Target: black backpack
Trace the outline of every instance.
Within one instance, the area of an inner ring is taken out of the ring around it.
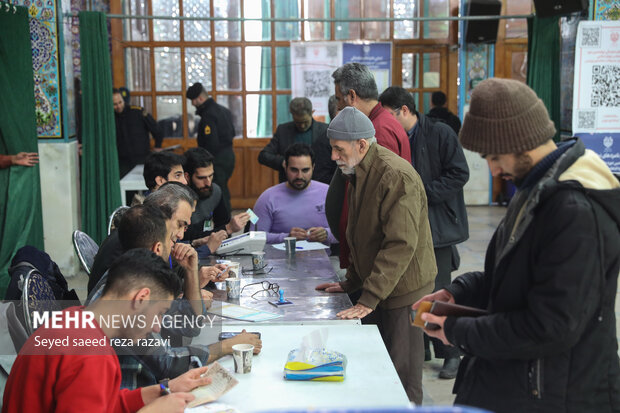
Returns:
[[[79,299],[74,289],[69,291],[67,282],[56,263],[51,258],[48,254],[32,246],[24,246],[18,250],[11,262],[11,266],[8,271],[11,279],[5,295],[5,300],[21,300],[23,283],[23,278],[33,267],[47,281],[53,292],[56,300],[68,301],[73,304],[64,304],[63,307],[71,305],[79,304]]]

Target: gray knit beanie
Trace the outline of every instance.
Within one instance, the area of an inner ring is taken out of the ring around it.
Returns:
[[[549,118],[547,110],[542,100],[538,98],[534,91],[521,82],[509,79],[489,78],[479,83],[472,92],[469,110],[465,116],[459,136],[462,146],[467,149],[482,154],[499,154],[518,153],[536,148],[554,136],[556,132],[553,122]]]
[[[330,123],[327,132],[327,136],[329,139],[340,140],[348,140],[352,141],[362,139],[374,138],[375,134],[375,130],[373,125],[369,118],[356,108],[352,107],[345,107]]]

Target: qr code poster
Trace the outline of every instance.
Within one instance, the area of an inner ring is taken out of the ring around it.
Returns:
[[[573,134],[584,132],[605,132],[620,133],[620,25],[613,21],[582,21],[579,25],[575,53],[573,101]]]
[[[318,120],[328,121],[328,99],[334,92],[334,86],[331,74],[342,65],[342,42],[291,42],[291,69],[292,97],[307,97],[312,103],[314,113],[313,117]]]

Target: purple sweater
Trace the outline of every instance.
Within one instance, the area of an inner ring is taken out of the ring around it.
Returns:
[[[267,243],[281,243],[293,227],[308,229],[312,227],[322,227],[327,230],[328,236],[326,244],[338,243],[329,229],[325,213],[325,200],[328,188],[326,184],[313,180],[306,189],[301,191],[289,188],[286,182],[281,183],[269,188],[262,193],[256,202],[254,210],[259,219],[256,225],[256,230],[267,232]]]

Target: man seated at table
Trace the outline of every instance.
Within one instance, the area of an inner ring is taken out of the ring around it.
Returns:
[[[197,195],[188,187],[182,183],[174,182],[169,182],[157,187],[157,191],[151,193],[143,202],[150,204],[160,209],[166,216],[169,225],[175,228],[175,232],[171,235],[173,243],[183,239],[185,229],[189,221],[197,199]],[[105,272],[111,265],[124,251],[120,242],[117,231],[113,231],[102,243],[95,257],[88,283],[88,292],[89,294]]]
[[[177,277],[160,257],[148,250],[138,249],[127,252],[110,268],[108,285],[101,299],[88,307],[72,307],[62,312],[63,324],[67,324],[60,328],[39,327],[22,348],[11,370],[3,397],[3,413],[42,412],[158,412],[183,412],[187,403],[194,399],[193,394],[185,393],[196,387],[209,384],[211,380],[200,376],[206,372],[206,367],[191,370],[167,383],[172,394],[161,397],[161,386],[155,385],[134,390],[120,390],[121,370],[115,351],[107,342],[111,339],[144,339],[149,333],[159,331],[161,317],[168,309],[172,299],[180,293],[180,283]],[[120,324],[101,322],[116,318],[144,320],[143,328],[123,328]],[[49,347],[38,344],[45,340],[61,340],[66,338],[69,344]],[[79,327],[68,323],[70,314],[74,320],[84,320],[90,315],[94,316],[90,322],[81,321]],[[86,340],[103,344],[88,346],[81,344]]]
[[[267,243],[282,243],[285,237],[294,237],[298,239],[332,244],[338,242],[330,232],[325,214],[325,199],[328,188],[326,184],[312,180],[314,161],[314,153],[308,145],[301,143],[297,143],[290,146],[286,151],[284,156],[286,181],[265,190],[258,199],[254,207],[254,211],[259,219],[256,225],[256,230],[267,231]]]
[[[166,182],[179,182],[187,185],[184,173],[183,166],[183,157],[177,154],[166,151],[149,154],[145,162],[143,174],[146,186],[151,191],[156,190]]]
[[[189,317],[204,313],[201,297],[210,301],[213,294],[202,289],[209,281],[213,281],[223,268],[207,267],[209,271],[198,272],[198,259],[196,251],[189,244],[173,243],[175,227],[167,225],[164,213],[150,204],[133,206],[123,215],[117,232],[124,251],[139,248],[149,249],[159,256],[172,267],[174,258],[174,270],[182,277],[184,299],[174,301],[168,314],[176,314]],[[260,342],[255,335],[247,333],[208,346],[196,345],[180,347],[156,348],[147,355],[119,355],[122,371],[121,387],[131,389],[155,383],[164,378],[176,377],[185,371],[195,362],[206,364],[232,352],[232,345],[236,344],[249,343],[254,345],[257,354],[260,350]],[[170,336],[174,342],[181,341],[181,336],[190,338],[200,333],[198,329],[178,327],[165,330],[165,335]],[[107,271],[89,295],[87,303],[93,302],[99,299],[107,283]]]
[[[190,241],[192,246],[197,247],[206,245],[209,253],[214,252],[228,236],[243,229],[251,216],[246,212],[231,217],[231,212],[227,207],[220,187],[213,180],[214,176],[213,157],[206,149],[197,147],[189,149],[185,154],[185,162],[183,166],[185,173],[185,178],[189,186],[197,193],[199,198],[194,212],[191,217],[191,225],[189,225],[185,234],[185,238]]]
[[[146,196],[168,182],[178,182],[183,184],[187,184],[183,169],[183,157],[171,152],[156,152],[149,155],[146,160],[144,166],[143,175],[145,183],[148,189],[144,195],[137,193],[132,197],[131,206],[137,205],[143,203]]]

